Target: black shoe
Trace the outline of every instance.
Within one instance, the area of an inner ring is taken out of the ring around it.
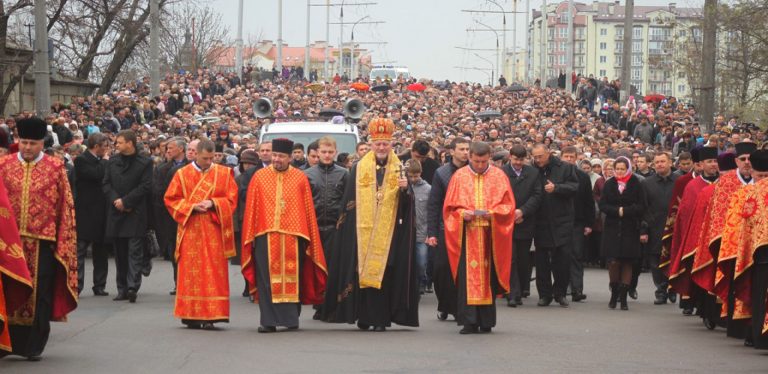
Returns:
[[[744,346],[747,347],[754,347],[754,342],[752,337],[750,333],[745,339],[744,342]]]
[[[683,308],[682,314],[686,316],[692,316],[694,311],[693,308],[685,308],[684,310]]]
[[[509,307],[516,308],[518,304],[517,303],[514,299],[511,299],[507,301],[507,306]]]
[[[145,277],[149,277],[150,274],[152,269],[152,264],[151,260],[149,261],[147,261],[147,262],[143,268],[142,267],[141,274]]]
[[[630,289],[628,292],[628,296],[634,300],[637,300],[638,298],[638,294],[636,289]]]
[[[314,314],[313,315],[312,319],[315,320],[320,320],[321,318],[321,314],[320,310],[316,310]]]
[[[246,284],[242,293],[242,297],[249,297],[250,295],[249,289],[247,284]]]
[[[667,303],[667,296],[665,295],[658,295],[655,300],[654,303],[654,305],[662,305]]]
[[[541,298],[540,298],[537,305],[540,307],[545,307],[550,305],[552,301],[552,298],[550,297],[543,297]]]
[[[526,297],[530,296],[530,292],[528,291],[522,291],[522,297],[524,298],[528,298]]]
[[[421,286],[419,291],[420,295],[424,295],[426,292],[426,288],[425,286]]]
[[[257,330],[260,333],[273,333],[277,331],[276,327],[274,326],[259,326]]]
[[[564,308],[568,308],[569,306],[569,304],[565,296],[557,296],[556,295],[555,300],[560,306]]]
[[[620,309],[625,311],[628,310],[627,298],[629,291],[629,286],[627,285],[621,284],[619,287],[619,292],[620,290],[619,297]]]
[[[611,296],[609,302],[609,308],[611,309],[615,309],[616,307],[619,296],[619,285],[616,283],[609,283],[609,288],[611,291]]]
[[[521,297],[517,297],[516,299],[515,297],[515,301],[518,306],[522,306],[523,304]]]
[[[202,326],[203,325],[199,322],[184,322],[185,325],[190,329],[200,329]]]
[[[215,330],[214,324],[211,322],[203,322],[201,325],[201,329],[206,330]]]
[[[480,333],[490,333],[492,330],[492,328],[490,327],[480,327],[479,330]]]
[[[669,293],[667,297],[670,303],[675,304],[677,301],[677,297],[676,293]]]
[[[438,320],[443,321],[447,320],[448,316],[448,313],[446,312],[438,312],[437,315]]]
[[[107,296],[110,294],[102,289],[94,289],[93,291],[95,296]]]
[[[357,322],[357,327],[361,330],[369,330],[370,326],[370,325],[361,322]]]
[[[430,294],[434,292],[433,287],[432,285],[428,285],[426,288],[426,293],[429,293]]]
[[[127,297],[128,301],[131,303],[135,303],[137,298],[137,294],[136,291],[132,290],[128,290]]]
[[[478,333],[478,329],[477,326],[473,325],[466,325],[460,330],[460,334],[473,334]]]
[[[169,295],[175,296],[177,294],[177,290],[175,286],[169,293]]]
[[[575,302],[579,302],[585,300],[587,297],[588,296],[580,292],[573,292],[572,295],[572,301]]]
[[[384,326],[374,326],[373,331],[376,332],[382,332],[386,331],[386,327]]]
[[[299,328],[299,326],[291,326],[287,327],[287,330],[291,331],[296,330],[300,329]]]
[[[26,360],[32,362],[36,362],[41,361],[42,357],[39,355],[33,355],[29,356],[26,356]]]
[[[118,294],[114,299],[113,297],[113,301],[123,301],[128,300],[128,297],[123,293],[118,293]]]

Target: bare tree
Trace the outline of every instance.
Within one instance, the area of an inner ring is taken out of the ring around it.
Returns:
[[[230,29],[223,20],[221,14],[209,6],[200,7],[192,3],[183,3],[170,7],[167,18],[163,21],[163,36],[161,40],[161,51],[167,61],[171,62],[174,67],[180,67],[190,63],[195,67],[209,66],[216,62],[226,51],[225,47],[233,45],[229,39]],[[182,61],[182,56],[185,40],[184,35],[191,32],[192,61]]]

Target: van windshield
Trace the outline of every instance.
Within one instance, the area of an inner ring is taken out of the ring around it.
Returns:
[[[357,143],[357,140],[355,135],[351,133],[338,134],[320,133],[283,133],[271,132],[263,135],[262,141],[270,141],[276,138],[287,138],[291,140],[295,143],[302,143],[305,148],[311,143],[324,136],[331,136],[336,140],[338,153],[346,152],[345,153],[354,154]]]

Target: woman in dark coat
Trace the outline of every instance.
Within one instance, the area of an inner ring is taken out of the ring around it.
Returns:
[[[601,253],[608,261],[611,296],[609,307],[614,310],[618,298],[622,310],[628,310],[627,301],[627,295],[632,278],[632,272],[633,262],[640,258],[642,234],[647,241],[647,236],[642,226],[642,219],[645,208],[645,200],[639,179],[633,175],[630,161],[625,157],[619,157],[614,164],[614,178],[608,179],[605,183],[599,205],[601,211],[605,216],[602,238]]]

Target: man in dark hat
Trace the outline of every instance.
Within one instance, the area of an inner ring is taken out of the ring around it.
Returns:
[[[698,157],[702,173],[687,184],[682,195],[674,227],[674,237],[678,238],[678,246],[673,246],[670,253],[669,276],[669,283],[672,290],[682,295],[681,306],[684,315],[692,315],[694,306],[692,296],[695,292],[691,290],[690,272],[695,248],[698,244],[700,230],[704,219],[703,214],[697,215],[695,211],[697,199],[702,190],[710,184],[717,182],[719,175],[717,159],[718,151],[717,147],[701,147],[698,152]]]
[[[762,244],[768,242],[768,206],[761,201],[768,195],[768,150],[757,150],[749,155],[754,184],[740,189],[733,197],[731,206],[726,214],[735,221],[730,222],[723,234],[722,245],[718,267],[718,275],[725,275],[726,281],[716,284],[715,289],[718,296],[726,295],[729,304],[734,303],[733,307],[729,306],[728,311],[733,320],[729,320],[742,328],[741,332],[745,335],[745,345],[761,349],[768,349],[768,319],[766,319],[766,295],[768,291],[768,247]],[[731,270],[721,265],[725,255],[729,260],[726,264]],[[751,324],[749,330],[745,327]]]
[[[317,305],[322,302],[325,291],[327,271],[310,185],[304,173],[290,165],[293,141],[281,138],[272,140],[272,165],[256,172],[249,185],[243,220],[241,263],[243,273],[250,286],[250,292],[258,300],[260,312],[260,326],[258,331],[262,333],[275,332],[278,325],[292,329],[298,329],[301,304]]]
[[[23,246],[23,253],[29,265],[31,278],[35,280],[33,296],[9,318],[13,354],[24,356],[31,360],[38,361],[47,343],[50,330],[50,321],[63,321],[77,305],[77,248],[73,199],[63,163],[57,158],[43,154],[43,140],[47,134],[46,123],[41,118],[31,117],[18,121],[19,153],[0,157],[0,177],[7,189],[8,196],[12,204]]]

